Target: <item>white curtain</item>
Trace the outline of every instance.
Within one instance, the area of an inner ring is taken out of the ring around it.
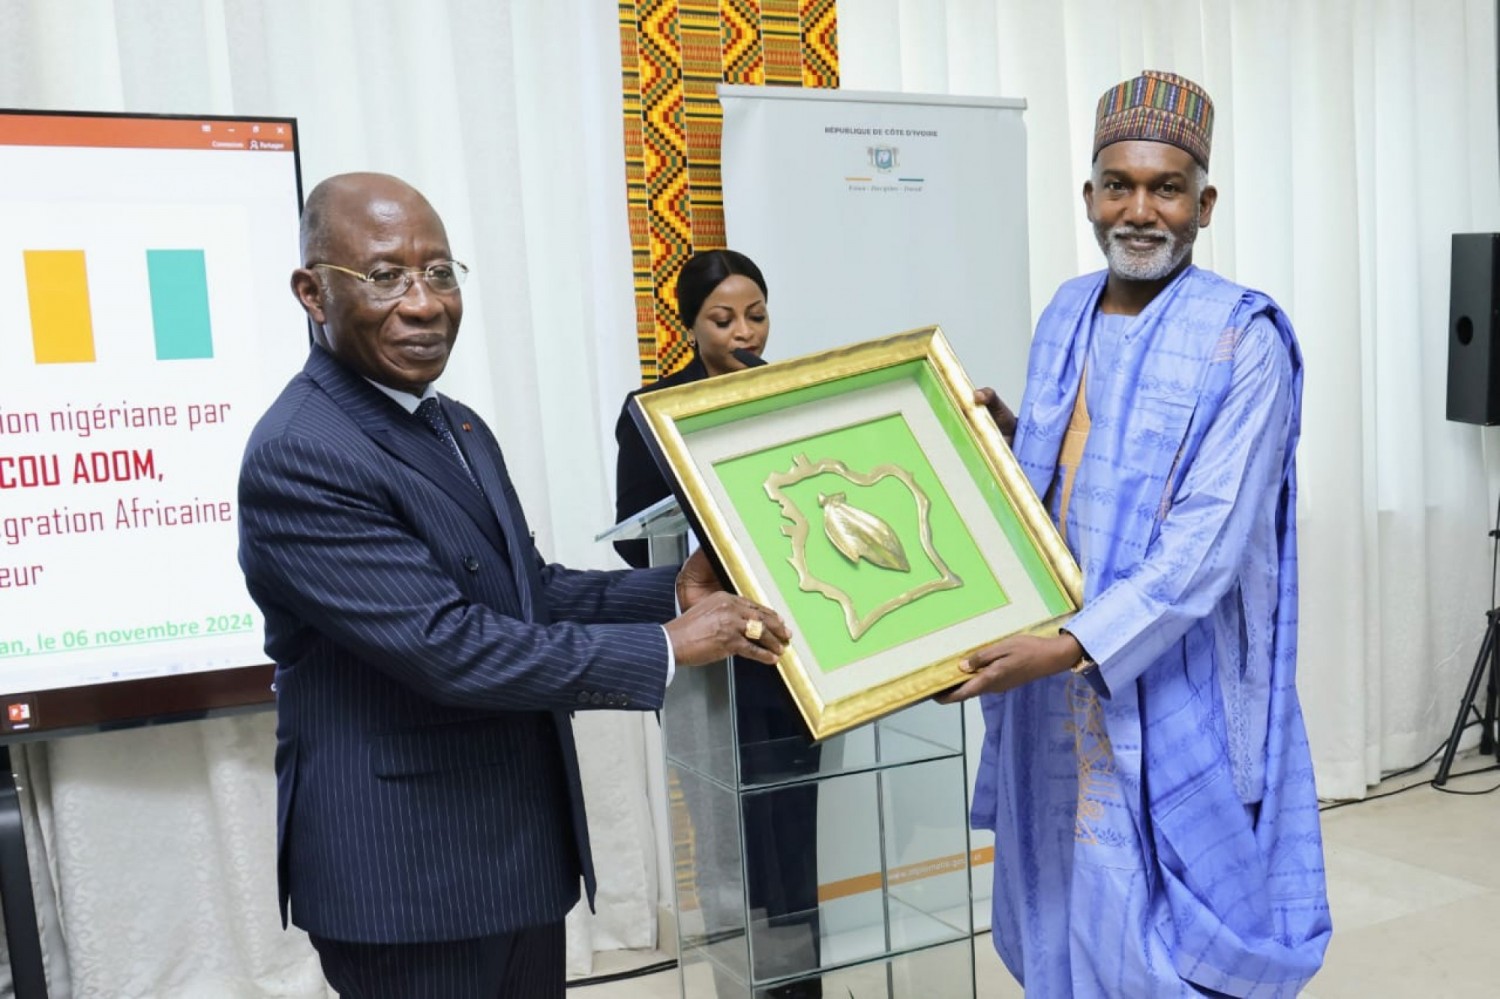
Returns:
[[[455,253],[474,268],[458,350],[441,387],[484,413],[500,438],[541,549],[550,557],[578,567],[618,565],[611,552],[591,539],[612,520],[613,421],[624,393],[638,384],[623,162],[617,9],[601,0],[356,0],[8,0],[0,5],[0,107],[297,116],[305,189],[329,174],[361,168],[393,172],[422,189],[444,217]],[[275,907],[273,718],[263,714],[62,740],[25,747],[19,763],[29,802],[28,839],[54,997],[322,997],[326,992],[305,935],[281,931]],[[649,717],[612,713],[581,717],[577,728],[600,881],[599,915],[576,910],[569,921],[569,968],[583,973],[599,949],[654,946],[658,880],[653,821],[644,791]],[[265,336],[302,337],[303,329],[267,330]]]
[[[1419,761],[1446,737],[1483,630],[1489,595],[1489,527],[1497,441],[1478,429],[1444,421],[1450,233],[1500,230],[1500,152],[1497,147],[1495,3],[1491,0],[1317,0],[845,0],[838,6],[842,85],[849,89],[1023,97],[1027,102],[1032,308],[1039,314],[1062,279],[1102,266],[1078,194],[1089,166],[1095,101],[1106,88],[1148,67],[1179,72],[1203,83],[1217,105],[1210,178],[1221,191],[1213,225],[1200,236],[1195,262],[1270,293],[1287,309],[1301,337],[1307,369],[1300,475],[1301,648],[1299,686],[1309,723],[1320,792],[1326,797],[1357,797],[1384,772]]]

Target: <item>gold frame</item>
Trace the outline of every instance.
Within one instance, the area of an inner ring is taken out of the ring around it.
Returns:
[[[774,607],[767,584],[755,575],[729,524],[734,511],[723,509],[701,475],[678,421],[776,396],[814,384],[852,377],[915,361],[924,362],[963,421],[963,428],[1015,511],[1028,539],[1058,588],[1072,604],[1069,612],[1032,623],[1018,633],[1052,634],[1082,603],[1082,575],[1047,513],[985,408],[975,403],[973,387],[939,328],[929,326],[869,341],[635,396],[631,411],[696,529],[733,590],[759,603]],[[808,667],[797,650],[789,646],[777,666],[813,736],[820,740],[873,720],[961,683],[966,677],[956,664],[983,644],[950,650],[898,677],[826,703],[806,674]]]

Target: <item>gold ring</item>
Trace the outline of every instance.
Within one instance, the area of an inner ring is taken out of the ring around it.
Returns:
[[[753,642],[757,642],[762,637],[763,631],[763,625],[760,619],[753,618],[746,621],[744,628],[744,634],[747,639]]]

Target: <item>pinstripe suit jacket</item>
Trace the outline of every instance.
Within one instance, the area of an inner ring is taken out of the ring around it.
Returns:
[[[448,398],[443,405],[483,493],[422,423],[321,349],[317,349],[262,419],[249,440],[240,477],[240,559],[251,594],[266,617],[266,647],[276,669],[279,881],[282,915],[319,936],[358,942],[405,943],[473,938],[560,920],[577,900],[581,873],[592,901],[593,879],[570,713],[583,707],[657,709],[662,699],[669,650],[660,623],[674,614],[673,571],[583,572],[545,564],[537,556],[496,440],[473,412]],[[530,593],[530,619],[523,610],[522,588]]]

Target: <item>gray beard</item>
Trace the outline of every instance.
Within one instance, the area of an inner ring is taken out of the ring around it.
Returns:
[[[1159,280],[1173,273],[1190,251],[1200,228],[1196,213],[1184,238],[1179,238],[1169,230],[1145,229],[1122,223],[1107,229],[1098,225],[1094,227],[1097,241],[1106,258],[1110,272],[1128,280],[1147,281]],[[1118,241],[1119,237],[1142,234],[1157,238],[1158,242],[1148,251],[1142,252],[1130,249]]]

